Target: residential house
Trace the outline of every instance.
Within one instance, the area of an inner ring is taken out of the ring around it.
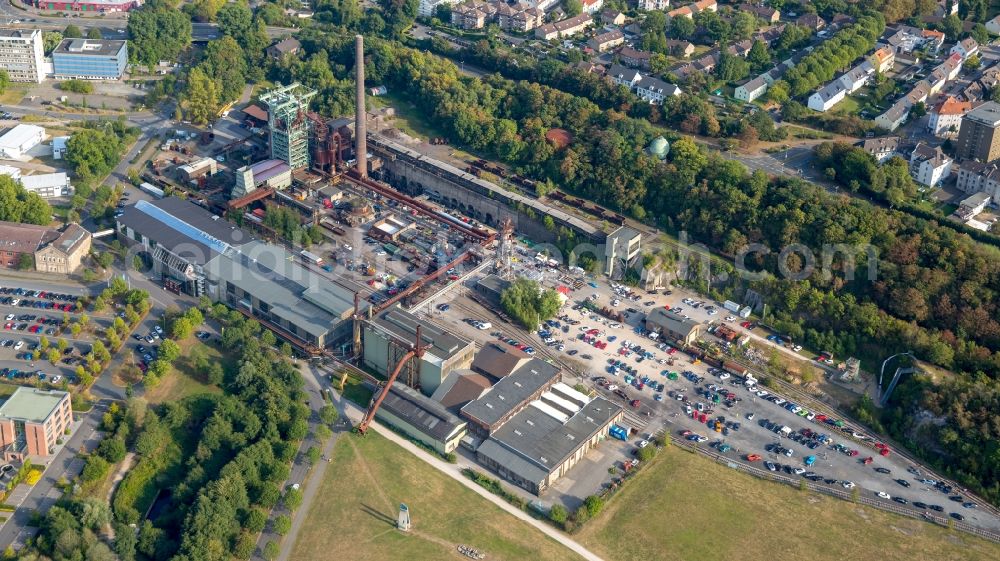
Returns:
[[[569,37],[577,34],[594,25],[592,16],[588,13],[582,13],[582,14],[556,22],[543,25],[535,29],[535,35],[537,39],[548,40]]]
[[[945,86],[947,82],[956,78],[962,66],[962,59],[958,53],[952,55],[930,73],[925,80],[930,85],[930,95],[937,93]]]
[[[682,93],[681,89],[675,84],[668,83],[651,76],[645,76],[635,85],[636,93],[640,98],[649,103],[658,105],[662,104],[667,97],[678,96]]]
[[[603,24],[607,25],[622,26],[626,20],[626,16],[621,11],[610,9],[605,9],[601,11],[601,20]]]
[[[829,83],[813,94],[808,99],[808,107],[816,111],[824,112],[830,109],[844,99],[847,93],[847,88],[838,80]]]
[[[818,31],[822,29],[827,25],[825,20],[817,14],[813,13],[807,13],[800,16],[795,20],[795,24],[801,26],[806,27],[814,31]]]
[[[988,32],[995,35],[1000,35],[1000,16],[999,14],[985,23],[985,26]]]
[[[603,0],[581,0],[581,5],[583,13],[592,15],[600,12],[603,7]]]
[[[959,101],[956,97],[949,96],[935,104],[929,113],[928,128],[930,132],[936,136],[943,137],[955,137],[960,129],[962,118],[973,106],[972,102],[966,101]]]
[[[693,14],[708,10],[709,11],[717,12],[718,8],[716,0],[701,0],[670,11],[667,14],[669,18],[680,17],[687,17],[693,19]]]
[[[717,12],[718,10],[718,5],[716,0],[700,0],[695,2],[692,6],[693,11],[696,12],[708,11]]]
[[[495,2],[495,17],[498,25],[501,29],[506,31],[525,32],[536,28],[543,24],[544,13],[543,11],[525,2],[519,2],[515,4],[508,4],[502,1]]]
[[[956,187],[960,190],[967,193],[986,193],[996,200],[1000,197],[1000,166],[996,163],[984,163],[973,160],[965,160],[960,165],[957,172]]]
[[[754,14],[758,18],[770,23],[778,23],[780,16],[780,12],[777,10],[768,6],[748,4],[742,4],[735,8],[737,11],[748,12]]]
[[[944,42],[944,34],[937,31],[926,30],[904,25],[900,25],[893,29],[891,34],[886,38],[885,42],[898,53],[910,53],[926,44],[932,51],[936,52]]]
[[[638,0],[638,9],[648,11],[658,10],[659,11],[663,11],[669,8],[670,4],[669,0]]]
[[[693,19],[693,14],[695,13],[692,9],[690,5],[687,5],[667,12],[667,16],[670,18],[685,17]]]
[[[623,85],[631,89],[643,78],[642,74],[637,70],[625,67],[619,64],[612,64],[607,73],[608,78],[616,84]]]
[[[890,136],[867,139],[858,143],[858,144],[865,152],[874,157],[877,162],[881,164],[887,161],[897,153],[900,143],[900,137],[896,136]]]
[[[453,6],[451,20],[452,25],[463,29],[481,29],[485,27],[486,23],[492,21],[496,12],[496,6],[481,0],[469,0],[463,3]]]
[[[695,50],[695,46],[689,41],[672,39],[668,39],[666,43],[669,52],[675,56],[687,58],[694,54]]]
[[[610,50],[623,44],[625,40],[622,32],[618,30],[614,30],[596,35],[588,41],[588,45],[598,53],[602,53]]]
[[[769,85],[763,74],[736,87],[734,94],[736,99],[749,103],[754,101],[766,93]]]
[[[881,46],[875,50],[869,58],[878,73],[883,74],[892,69],[895,59],[895,54],[893,50],[887,46]]]
[[[298,40],[292,37],[288,37],[269,46],[266,50],[267,55],[273,59],[280,59],[287,55],[293,55],[298,53],[301,49],[302,45]]]
[[[887,110],[875,118],[874,123],[880,128],[889,131],[893,131],[903,124],[908,116],[911,107],[906,98],[901,98],[896,102]]]
[[[941,184],[946,178],[950,176],[953,160],[949,157],[938,147],[932,147],[925,143],[919,142],[911,154],[909,166],[911,177],[919,184],[929,187],[935,187]]]
[[[950,52],[953,54],[959,54],[963,61],[979,53],[979,45],[977,41],[971,37],[969,37],[960,41],[953,46]]]
[[[652,53],[635,49],[631,47],[625,46],[619,50],[617,54],[620,61],[623,65],[636,68],[648,69]]]
[[[867,59],[841,76],[838,80],[846,89],[848,95],[853,93],[865,85],[871,77],[875,74],[875,67],[868,59]]]
[[[937,30],[923,29],[920,35],[923,40],[922,46],[925,46],[930,52],[937,53],[943,45],[946,37],[943,32]]]
[[[747,39],[731,44],[727,49],[728,53],[735,56],[746,57],[753,45],[753,40]]]

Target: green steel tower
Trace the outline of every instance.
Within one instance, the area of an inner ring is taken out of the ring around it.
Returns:
[[[309,167],[309,145],[310,121],[307,116],[309,101],[318,93],[296,82],[288,86],[281,86],[262,94],[259,100],[267,106],[270,137],[271,157],[285,161],[294,170]]]

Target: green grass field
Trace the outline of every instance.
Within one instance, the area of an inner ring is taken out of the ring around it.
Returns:
[[[182,354],[175,362],[156,387],[146,391],[144,396],[150,404],[158,404],[170,401],[176,401],[192,395],[203,393],[221,393],[221,388],[204,383],[201,378],[195,371],[193,363],[190,357],[190,350],[197,345],[204,349],[209,361],[221,361],[227,371],[233,367],[231,357],[223,354],[216,345],[202,343],[192,336],[186,340],[179,342]]]
[[[584,527],[575,537],[608,561],[753,560],[758,559],[824,561],[875,559],[880,561],[963,560],[1000,559],[1000,546],[968,535],[904,517],[754,478],[675,447],[662,452],[657,460],[611,500],[604,513]]]
[[[372,431],[364,438],[342,435],[335,446],[332,461],[289,558],[298,561],[325,561],[336,557],[356,561],[435,561],[465,558],[456,552],[457,545],[462,544],[478,548],[486,554],[489,561],[534,561],[579,560],[578,556],[521,521],[505,513],[484,499]],[[414,531],[403,535],[393,527],[400,503],[409,504]]]

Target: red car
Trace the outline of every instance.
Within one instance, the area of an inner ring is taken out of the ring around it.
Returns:
[[[586,334],[591,335],[595,335],[599,333],[599,330],[597,329],[591,329],[587,331],[586,330]]]
[[[751,324],[751,322],[747,321],[743,321],[745,322],[741,322],[740,326],[744,328],[749,328]]]
[[[676,353],[677,351],[677,349],[672,347],[670,347],[667,352],[670,355],[672,355]]]
[[[641,406],[641,402],[637,399],[633,399],[630,403],[630,406],[634,408],[638,408]]]

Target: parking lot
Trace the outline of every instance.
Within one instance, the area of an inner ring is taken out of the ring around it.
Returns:
[[[934,510],[985,528],[1000,529],[1000,521],[958,490],[939,485],[890,450],[886,457],[859,442],[868,436],[844,431],[836,420],[812,413],[762,387],[748,388],[742,377],[698,363],[685,354],[634,332],[643,314],[638,309],[623,323],[608,321],[588,311],[570,309],[548,331],[562,333],[552,341],[563,347],[562,354],[580,357],[591,356],[588,384],[606,397],[620,403],[628,412],[626,420],[635,431],[633,445],[662,429],[676,439],[687,438],[713,448],[736,461],[747,462],[748,455],[756,466],[810,478],[817,483],[850,489],[856,487],[861,494],[924,511]],[[540,336],[536,335],[536,344],[546,345]],[[593,342],[587,343],[578,336],[583,335]]]
[[[75,368],[90,351],[93,338],[85,331],[74,338],[64,321],[65,316],[74,321],[80,317],[76,304],[80,296],[63,292],[48,292],[10,286],[0,286],[0,317],[3,321],[0,333],[0,378],[12,381],[31,382],[38,381],[59,384],[65,379],[71,383],[76,383]],[[59,352],[61,357],[54,366],[40,348],[42,337],[47,339],[51,348],[58,349],[58,340],[66,340],[67,346]],[[110,317],[90,318],[90,325],[100,328],[110,325]]]

